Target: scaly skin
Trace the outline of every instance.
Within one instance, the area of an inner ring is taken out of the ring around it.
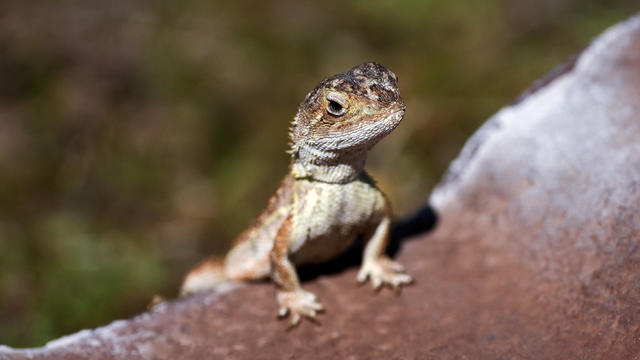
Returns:
[[[291,129],[291,167],[269,204],[253,225],[238,237],[236,244],[223,261],[214,258],[206,260],[188,274],[182,286],[182,295],[214,288],[222,282],[230,280],[252,280],[270,277],[276,285],[280,316],[291,315],[291,325],[296,326],[302,317],[314,318],[323,308],[314,295],[302,289],[295,269],[296,265],[321,263],[342,254],[358,235],[363,235],[367,242],[357,280],[364,283],[369,278],[375,290],[386,284],[394,288],[411,283],[411,277],[404,273],[402,266],[384,255],[389,233],[391,211],[389,201],[364,170],[367,151],[399,124],[404,114],[405,107],[397,86],[397,77],[382,65],[370,62],[324,80],[301,103]]]

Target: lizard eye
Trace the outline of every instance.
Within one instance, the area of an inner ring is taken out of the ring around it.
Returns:
[[[326,108],[327,112],[332,115],[336,116],[340,116],[345,114],[347,105],[346,107],[347,102],[343,95],[339,93],[330,93],[327,97],[328,102]]]
[[[327,106],[327,110],[330,114],[338,116],[343,114],[345,110],[343,106],[338,103],[338,102],[330,100]]]

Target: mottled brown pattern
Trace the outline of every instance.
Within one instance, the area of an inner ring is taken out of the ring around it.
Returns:
[[[253,241],[257,239],[251,239],[251,234],[253,229],[262,228],[267,225],[265,223],[278,209],[291,205],[293,198],[293,194],[292,192],[294,179],[291,174],[287,174],[280,183],[279,187],[277,189],[275,194],[269,199],[267,207],[262,212],[247,229],[236,238],[233,244],[234,246],[245,241]]]
[[[339,129],[343,132],[360,126],[364,123],[370,123],[379,121],[381,117],[391,111],[396,111],[404,108],[403,102],[397,87],[397,77],[383,66],[373,62],[360,65],[344,73],[335,75],[320,82],[316,88],[310,92],[300,106],[294,122],[293,133],[293,143],[298,144],[302,138],[310,135],[309,127],[315,127],[312,132],[317,136],[331,135],[332,130]],[[329,91],[336,91],[346,94],[350,104],[347,115],[338,119],[325,111],[327,103],[326,96]],[[371,115],[363,112],[363,107],[369,107],[374,111]]]
[[[296,325],[302,317],[315,318],[322,307],[315,296],[301,288],[294,265],[315,264],[325,262],[343,253],[358,235],[366,235],[368,242],[365,249],[362,268],[358,276],[360,283],[370,279],[375,289],[386,284],[395,287],[408,284],[411,280],[401,267],[384,256],[391,216],[387,199],[363,170],[367,151],[399,124],[404,113],[404,105],[397,86],[397,76],[378,63],[366,63],[324,80],[304,99],[295,118],[292,131],[291,168],[265,210],[251,226],[240,235],[223,263],[215,259],[206,261],[187,275],[182,288],[183,295],[217,287],[220,283],[230,280],[262,279],[270,275],[277,288],[277,297],[280,316],[291,314],[291,324]]]
[[[278,288],[283,291],[291,291],[295,290],[295,286],[299,281],[296,274],[287,258],[288,255],[289,239],[291,233],[292,223],[292,218],[290,214],[286,219],[278,231],[274,241],[273,247],[269,255],[271,268],[272,279]]]

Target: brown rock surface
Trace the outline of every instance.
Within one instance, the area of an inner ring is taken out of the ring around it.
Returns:
[[[470,139],[431,200],[441,219],[436,231],[404,243],[397,256],[418,282],[397,297],[387,290],[372,296],[368,289],[354,286],[355,268],[314,279],[304,286],[318,295],[327,309],[318,326],[306,321],[296,330],[285,331],[286,324],[275,320],[273,289],[267,284],[243,285],[220,294],[205,294],[161,305],[153,312],[53,341],[43,348],[18,350],[0,346],[0,359],[62,359],[131,358],[158,359],[414,359],[439,358],[499,359],[506,358],[543,359],[623,359],[640,357],[640,45],[640,16],[609,29],[578,57],[575,64],[519,102],[500,111]]]

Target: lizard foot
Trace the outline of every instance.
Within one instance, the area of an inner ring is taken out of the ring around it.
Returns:
[[[374,290],[378,290],[383,285],[388,285],[397,290],[400,286],[410,284],[413,280],[409,275],[405,273],[402,265],[386,257],[382,257],[375,260],[367,261],[364,262],[357,276],[357,281],[362,284],[370,278],[373,286]]]
[[[293,327],[299,324],[302,316],[305,316],[314,321],[318,312],[322,312],[324,310],[322,306],[318,301],[316,296],[312,293],[301,289],[290,291],[279,291],[277,294],[277,300],[279,304],[279,309],[278,313],[279,317],[284,317],[290,313],[291,317],[291,326]]]

